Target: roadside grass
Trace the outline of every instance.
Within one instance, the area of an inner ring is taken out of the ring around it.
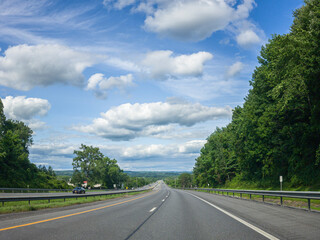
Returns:
[[[73,198],[69,198],[63,199],[51,199],[49,203],[48,200],[41,200],[31,201],[29,206],[28,201],[6,202],[5,202],[3,207],[0,203],[0,214],[8,213],[21,212],[30,211],[34,211],[47,208],[55,208],[67,206],[80,204],[106,200],[111,199],[123,197],[126,197],[143,193],[150,191],[151,190],[145,190],[145,191],[129,193],[116,194],[112,195],[98,196],[93,196],[81,197],[77,199]]]
[[[283,197],[283,206],[298,208],[300,208],[308,210],[308,200],[306,199]],[[235,193],[234,196],[235,198],[239,198],[251,200],[261,202],[263,202],[263,198],[262,195],[255,195],[251,194],[251,198],[250,199],[250,194],[244,194],[240,195],[240,193]],[[264,196],[264,201],[265,203],[269,203],[277,205],[281,205],[281,202],[280,197],[272,196]],[[311,200],[311,210],[313,210],[320,211],[320,200],[312,199]],[[229,195],[228,196],[226,192],[224,193],[220,192],[219,195],[233,197],[233,193],[229,193]],[[202,192],[207,192],[208,194],[208,191],[204,190],[196,190]],[[209,193],[216,193],[213,191],[209,191]]]

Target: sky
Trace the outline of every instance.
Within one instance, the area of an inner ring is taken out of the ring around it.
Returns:
[[[258,66],[257,57],[262,46],[266,44],[273,34],[285,34],[289,32],[293,19],[292,12],[303,5],[304,0],[122,0],[0,0],[0,96],[4,105],[4,111],[7,118],[25,122],[33,131],[33,144],[30,148],[30,161],[38,165],[52,166],[54,170],[72,170],[73,152],[83,144],[99,148],[104,155],[117,160],[122,169],[134,171],[191,171],[208,136],[218,127],[224,127],[231,121],[233,108],[242,105],[250,87],[253,70]]]

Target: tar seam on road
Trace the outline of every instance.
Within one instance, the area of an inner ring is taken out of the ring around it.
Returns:
[[[215,208],[225,214],[236,220],[241,223],[250,228],[258,233],[271,240],[279,240],[279,239],[272,235],[253,225],[240,218],[217,206],[195,195],[190,193],[186,192],[188,194],[196,198],[197,198],[202,201]]]
[[[82,214],[99,210],[110,207],[133,201],[139,199],[149,196],[156,193],[155,191],[154,193],[148,194],[143,196],[128,200],[105,206],[97,208],[84,211],[67,215],[62,216],[48,219],[43,220],[29,223],[25,224],[19,225],[14,226],[0,229],[0,231],[3,231],[18,228],[33,225],[37,224],[51,221],[61,219],[68,217],[74,216]]]
[[[161,201],[161,203],[158,208],[154,209],[156,210],[152,212],[149,216],[149,217],[146,218],[133,232],[126,238],[124,239],[126,240],[130,239],[146,222],[159,210],[164,203],[164,201]]]

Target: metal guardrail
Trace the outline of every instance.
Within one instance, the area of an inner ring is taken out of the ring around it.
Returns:
[[[52,191],[57,192],[70,192],[73,190],[71,189],[48,189],[32,188],[0,188],[0,191],[5,192],[13,192],[11,193],[20,192],[20,193],[27,192],[48,192]]]
[[[247,194],[251,201],[252,195],[257,195],[262,196],[262,201],[265,202],[265,196],[278,197],[280,198],[280,205],[283,206],[283,198],[291,198],[306,199],[308,202],[308,210],[311,211],[311,200],[320,200],[320,192],[302,191],[277,191],[255,190],[241,190],[225,189],[203,188],[183,188],[186,190],[192,190],[201,191],[214,192],[214,193],[219,195],[220,194],[232,197],[235,197],[235,193],[240,195],[241,199],[243,194]],[[232,195],[228,194],[232,192]]]
[[[64,201],[68,198],[83,198],[100,196],[120,194],[134,192],[141,192],[150,189],[145,189],[143,190],[127,190],[111,192],[99,193],[82,194],[68,195],[45,196],[29,196],[9,197],[2,197],[0,198],[0,202],[2,202],[2,206],[4,206],[4,203],[7,202],[25,201],[29,201],[28,202],[30,206],[31,201],[42,200],[48,200],[48,203],[50,203],[50,200],[57,199],[64,199]]]

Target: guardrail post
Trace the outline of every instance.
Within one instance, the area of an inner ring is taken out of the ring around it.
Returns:
[[[64,198],[64,203],[66,200],[66,198]]]
[[[262,195],[262,200],[264,203],[264,195]]]
[[[242,198],[242,193],[240,193],[240,198]]]
[[[234,197],[234,191],[233,193],[233,199]]]
[[[308,211],[311,211],[311,200],[312,199],[308,198]]]
[[[50,199],[48,199],[48,203],[50,203]]]
[[[4,207],[4,202],[2,202],[2,207]]]
[[[283,197],[281,195],[280,199],[281,203],[281,206],[283,206]]]
[[[28,200],[28,204],[30,205],[30,200]]]
[[[250,195],[250,201],[251,199],[251,193]]]

